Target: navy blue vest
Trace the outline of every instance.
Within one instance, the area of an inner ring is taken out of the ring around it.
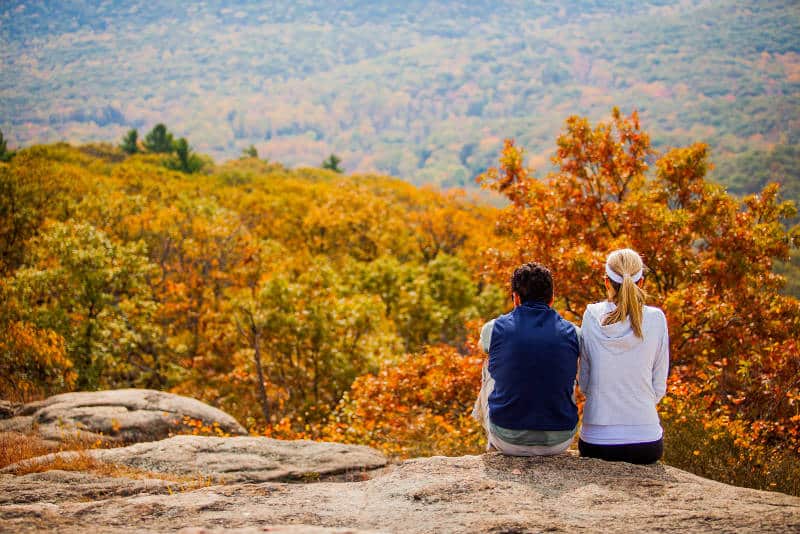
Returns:
[[[578,419],[577,407],[573,401],[573,395],[579,349],[577,334],[574,325],[564,319],[554,310],[542,302],[527,302],[495,320],[489,347],[489,372],[495,381],[495,387],[489,398],[489,412],[492,423],[503,428],[517,430],[572,430],[576,426]]]

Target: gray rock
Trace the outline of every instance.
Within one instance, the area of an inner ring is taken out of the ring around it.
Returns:
[[[54,470],[17,477],[7,474],[0,474],[0,487],[14,486],[14,491],[3,491],[0,495],[0,505],[27,505],[39,503],[57,503],[73,501],[83,501],[104,499],[116,496],[123,496],[147,494],[168,494],[172,488],[181,487],[178,483],[157,479],[141,479],[113,478],[90,473]]]
[[[16,416],[21,409],[23,405],[21,404],[9,402],[10,401],[0,400],[0,420],[7,419]]]
[[[30,432],[34,427],[34,418],[31,416],[17,416],[5,419],[0,420],[0,432],[15,432],[24,434]]]
[[[376,533],[379,531],[372,531],[358,530],[346,528],[335,528],[321,527],[309,525],[269,525],[262,527],[250,527],[231,529],[226,529],[198,527],[186,527],[178,531],[178,534],[261,534],[265,532],[274,532],[280,534],[363,534]]]
[[[782,494],[745,489],[718,483],[664,465],[642,466],[579,458],[571,454],[545,458],[514,458],[492,453],[478,456],[420,458],[373,472],[370,479],[350,482],[284,483],[230,483],[160,495],[149,489],[130,495],[107,493],[113,484],[130,486],[131,481],[123,479],[105,483],[106,494],[100,499],[49,500],[45,495],[33,502],[11,499],[0,505],[0,524],[10,530],[29,532],[81,529],[89,525],[101,532],[172,532],[186,528],[249,533],[275,525],[291,525],[301,532],[314,532],[313,528],[423,533],[456,532],[628,532],[655,531],[686,532],[800,532],[800,499]],[[0,476],[0,494],[30,493],[30,484],[52,485],[40,475]],[[73,485],[97,485],[98,481],[74,479]]]
[[[374,449],[364,446],[317,442],[304,440],[286,441],[262,437],[246,437],[222,438],[182,435],[159,441],[135,444],[127,447],[89,450],[84,453],[104,462],[132,467],[140,470],[182,476],[202,476],[221,482],[292,480],[311,481],[335,475],[353,474],[385,466],[387,462],[386,457]],[[70,457],[78,453],[61,452],[24,461],[6,468],[0,472],[13,473],[22,463],[45,463],[56,457]]]
[[[200,421],[205,425],[217,424],[221,431],[231,435],[245,435],[247,431],[228,414],[195,399],[158,391],[141,389],[125,389],[104,391],[68,393],[54,396],[42,401],[28,404],[19,409],[16,417],[0,420],[0,431],[37,432],[44,440],[61,441],[78,438],[89,441],[100,440],[121,443],[132,443],[162,439],[189,429],[184,423],[184,417]]]

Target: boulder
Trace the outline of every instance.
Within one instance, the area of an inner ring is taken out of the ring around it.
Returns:
[[[0,420],[7,419],[16,416],[18,412],[22,409],[23,404],[8,402],[10,401],[0,400]]]
[[[224,412],[194,399],[164,392],[142,389],[123,389],[106,391],[65,393],[22,406],[16,410],[16,416],[0,420],[0,431],[38,432],[42,439],[57,442],[75,439],[90,441],[100,440],[115,443],[133,443],[157,440],[193,429],[192,424],[200,424],[229,435],[243,435],[248,433],[236,420]]]
[[[101,498],[91,498],[90,493],[70,499],[50,499],[44,494],[32,501],[32,485],[54,483],[38,474],[20,476],[0,475],[0,523],[10,531],[37,532],[79,530],[89,525],[102,532],[164,532],[184,529],[188,532],[252,532],[274,528],[268,525],[290,525],[294,532],[327,532],[319,527],[341,532],[360,530],[421,533],[456,532],[624,532],[659,531],[686,532],[800,532],[800,498],[777,493],[745,489],[707,480],[665,465],[641,466],[582,458],[570,454],[541,458],[516,458],[490,453],[478,456],[419,458],[367,473],[367,480],[334,481],[321,477],[314,483],[234,482],[163,494],[158,484],[127,494],[113,485],[136,489],[133,480],[121,479],[104,483]],[[70,484],[97,486],[99,480],[72,478]],[[68,495],[67,490],[55,490],[58,495]]]
[[[6,467],[0,472],[13,473],[23,464],[47,463],[56,458],[69,458],[81,454],[87,454],[102,462],[127,466],[143,471],[181,476],[199,476],[219,482],[241,482],[286,481],[290,480],[313,481],[335,475],[354,476],[361,472],[385,466],[388,460],[382,453],[365,446],[310,441],[306,440],[286,441],[262,437],[242,437],[226,438],[182,435],[163,440],[110,449],[96,449],[78,453],[69,451],[56,453],[31,459]]]

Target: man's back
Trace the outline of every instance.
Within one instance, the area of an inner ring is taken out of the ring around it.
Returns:
[[[577,333],[574,326],[543,302],[534,301],[522,303],[511,312],[496,319],[493,326],[489,346],[488,372],[495,381],[493,392],[489,395],[489,416],[493,425],[512,430],[573,430],[577,424],[578,417],[573,395],[579,348]]]

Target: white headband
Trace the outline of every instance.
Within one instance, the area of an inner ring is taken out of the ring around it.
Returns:
[[[623,283],[624,278],[611,269],[607,262],[605,268],[607,277],[616,283],[621,284]],[[631,274],[631,278],[634,283],[638,282],[643,276],[643,270],[641,269],[632,275]]]

